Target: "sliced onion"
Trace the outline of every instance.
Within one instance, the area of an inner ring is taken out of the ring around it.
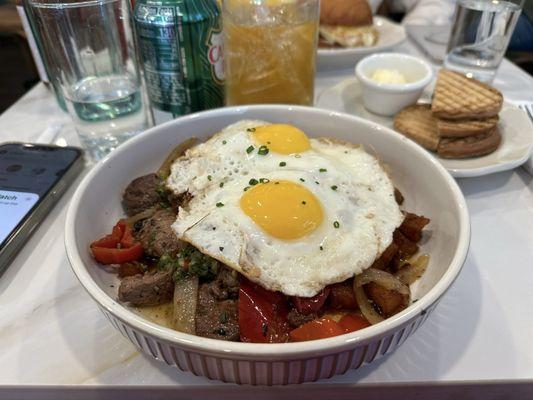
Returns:
[[[198,294],[198,277],[191,275],[175,282],[173,302],[173,323],[174,329],[184,333],[195,334],[195,318]]]
[[[138,221],[152,217],[155,213],[156,211],[156,207],[152,207],[148,209],[134,215],[126,219],[126,223],[131,226],[138,222]]]
[[[365,318],[372,324],[378,323],[384,320],[384,319],[376,310],[364,291],[363,286],[371,282],[373,282],[382,287],[388,290],[392,290],[397,292],[404,296],[409,296],[410,292],[409,287],[403,283],[398,278],[387,272],[373,268],[369,268],[354,278],[354,293],[360,309]]]
[[[362,286],[357,286],[354,279],[354,289],[356,300],[361,311],[364,317],[373,325],[378,323],[384,320],[384,319],[374,308],[372,304],[366,295]]]
[[[197,138],[191,137],[178,145],[172,150],[166,158],[157,172],[158,176],[162,177],[164,180],[170,174],[171,166],[176,159],[185,153],[185,151],[193,146],[197,142]]]
[[[424,254],[419,256],[407,266],[399,270],[395,275],[400,281],[407,285],[409,285],[413,283],[421,277],[424,273],[428,265],[429,261],[430,255]]]

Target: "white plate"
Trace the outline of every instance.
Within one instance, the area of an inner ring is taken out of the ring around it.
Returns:
[[[496,151],[486,156],[467,159],[454,160],[440,158],[436,154],[430,153],[455,177],[472,177],[481,176],[497,172],[513,169],[523,164],[530,156],[533,146],[533,125],[523,111],[510,103],[504,102],[500,117],[500,122],[499,126],[502,137],[502,143]],[[358,81],[355,77],[346,80],[334,86],[323,91],[317,98],[316,107],[343,112],[361,117],[391,128],[393,127],[393,119],[376,115],[366,110],[363,106],[361,88]],[[419,102],[430,102],[432,90],[429,84]]]
[[[375,16],[374,19],[374,25],[377,29],[379,33],[379,37],[376,45],[369,47],[339,48],[327,49],[318,49],[317,54],[317,66],[319,70],[334,69],[341,69],[354,67],[356,63],[366,55],[383,51],[388,50],[404,41],[407,37],[404,27],[396,23],[384,18]]]

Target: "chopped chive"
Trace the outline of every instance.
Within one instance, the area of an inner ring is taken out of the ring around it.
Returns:
[[[217,202],[216,205],[216,207],[222,207],[225,205],[221,202]]]
[[[259,155],[265,155],[269,153],[269,150],[267,146],[263,145],[259,147],[258,152]]]
[[[279,184],[279,181],[277,181],[275,182],[273,183],[277,185]]]
[[[320,246],[320,250],[322,251],[323,250],[323,246]]]
[[[302,182],[305,182],[305,179],[301,178],[298,179]]]
[[[250,145],[252,146],[249,146],[246,150],[246,151],[249,155],[254,149],[254,146]]]
[[[334,185],[332,186],[331,187],[332,190],[337,190],[338,186]]]
[[[267,144],[271,144],[271,142],[269,141],[267,141]]]
[[[340,227],[340,223],[338,221],[334,221],[333,225],[334,227],[334,228],[338,229]]]
[[[210,182],[212,180],[212,176],[210,175],[208,175],[207,178]]]
[[[317,181],[314,182],[317,184],[319,184],[319,182]]]
[[[224,182],[220,182],[219,186],[221,189],[224,185]]]
[[[306,201],[302,201],[302,204],[305,205],[306,203]]]
[[[228,141],[224,140],[222,142],[223,145],[227,144],[227,142]]]
[[[254,178],[253,178],[249,180],[249,185],[253,186],[254,185],[258,184],[260,182]]]
[[[248,186],[244,188],[243,191],[246,191],[251,188]]]
[[[212,230],[215,231],[216,229],[215,225],[214,227],[213,225]]]
[[[283,162],[283,161],[279,163],[279,166],[282,167],[286,166],[286,162]]]
[[[271,181],[267,178],[260,178],[259,181],[261,183],[268,183]]]
[[[219,247],[219,250],[222,252],[224,249],[224,247]]]
[[[250,132],[255,132],[256,128],[247,128],[247,131]]]
[[[319,172],[327,172],[327,169],[323,168],[321,168],[320,167]]]

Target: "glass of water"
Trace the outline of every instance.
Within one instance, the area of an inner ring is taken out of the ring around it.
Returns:
[[[144,87],[139,72],[131,22],[131,6],[128,0],[94,0],[80,1],[28,0],[31,16],[42,45],[43,54],[49,66],[51,77],[61,90],[81,141],[93,160],[98,160],[129,138],[151,126],[151,116],[148,111]]]
[[[523,6],[524,0],[457,0],[457,4],[446,56],[444,63],[445,67],[462,73],[488,83],[492,82],[506,50]]]

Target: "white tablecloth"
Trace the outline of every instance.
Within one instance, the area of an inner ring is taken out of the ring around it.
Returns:
[[[0,280],[0,399],[25,398],[116,398],[120,397],[156,399],[170,393],[199,398],[231,398],[268,397],[291,398],[304,394],[310,398],[332,396],[336,398],[361,396],[367,399],[381,399],[388,395],[437,399],[463,396],[486,399],[516,397],[531,398],[533,378],[533,184],[531,175],[520,169],[483,177],[459,180],[472,217],[472,240],[469,256],[459,277],[424,325],[393,354],[365,368],[316,383],[293,387],[267,388],[239,387],[212,381],[176,370],[141,354],[109,324],[79,284],[70,269],[63,246],[63,227],[66,207],[74,189],[69,190],[39,228]],[[70,144],[78,144],[68,116],[60,111],[53,97],[40,83],[0,117],[0,141],[35,141],[50,123],[63,123],[59,139]],[[502,91],[508,100],[533,101],[533,78],[505,60],[495,80],[495,86]],[[317,94],[351,75],[353,70],[318,73],[316,83]],[[417,52],[408,44],[403,44],[400,51]]]

